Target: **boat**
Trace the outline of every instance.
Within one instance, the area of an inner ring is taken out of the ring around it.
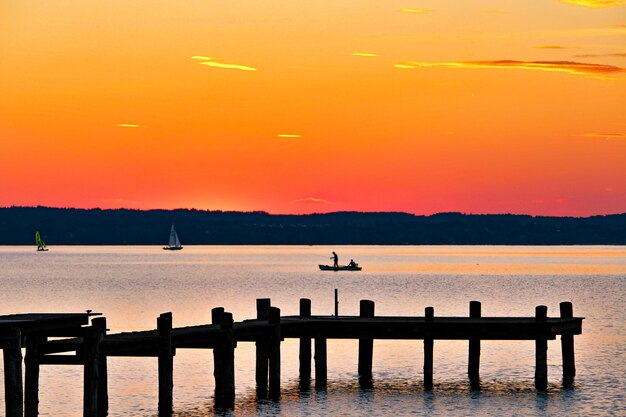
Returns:
[[[349,265],[334,267],[336,266],[327,265],[323,265],[319,264],[319,269],[323,271],[361,271],[363,267],[357,266],[347,266]]]
[[[37,251],[48,251],[48,249],[45,243],[41,237],[39,231],[36,231],[35,236],[36,243],[37,247]]]
[[[162,248],[165,250],[182,250],[183,248],[181,245],[180,241],[174,227],[174,224],[172,224],[170,233],[168,246]]]

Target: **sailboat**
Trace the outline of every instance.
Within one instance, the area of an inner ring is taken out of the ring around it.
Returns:
[[[162,248],[165,250],[180,250],[184,248],[181,245],[180,241],[174,227],[174,224],[172,224],[170,233],[168,246]]]
[[[37,251],[48,251],[48,249],[45,243],[41,237],[39,231],[36,231],[35,238],[37,247]]]

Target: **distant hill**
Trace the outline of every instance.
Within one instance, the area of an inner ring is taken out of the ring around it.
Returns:
[[[34,245],[34,234],[38,229],[48,245],[161,245],[167,242],[171,222],[175,224],[183,245],[210,244],[358,244],[388,245],[415,244],[443,245],[569,245],[574,244],[597,245],[626,245],[626,213],[582,218],[517,215],[469,215],[458,213],[442,213],[429,216],[419,216],[405,213],[385,212],[378,213],[344,212],[304,215],[273,215],[263,212],[229,212],[180,209],[143,211],[124,209],[111,210],[34,207],[0,207],[0,245]]]

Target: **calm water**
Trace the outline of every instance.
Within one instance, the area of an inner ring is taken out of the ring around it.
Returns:
[[[0,314],[23,312],[72,312],[90,309],[105,314],[112,332],[155,328],[157,314],[172,310],[175,326],[210,322],[210,309],[220,305],[233,312],[236,320],[255,317],[255,298],[267,297],[286,314],[297,314],[299,297],[312,298],[313,314],[330,314],[333,310],[333,288],[340,289],[340,314],[358,314],[358,299],[374,299],[378,315],[422,315],[425,306],[434,306],[436,315],[467,315],[469,300],[483,301],[483,316],[533,316],[535,305],[547,304],[550,316],[557,316],[559,301],[573,301],[575,316],[584,316],[583,335],[576,337],[577,378],[574,389],[561,389],[560,341],[549,341],[549,391],[540,395],[533,389],[534,341],[482,343],[481,368],[482,392],[470,392],[466,379],[467,341],[435,341],[434,390],[431,394],[422,391],[422,341],[375,341],[373,390],[360,390],[356,376],[358,341],[328,341],[328,390],[301,393],[298,389],[297,340],[283,342],[282,377],[283,397],[279,403],[256,401],[254,390],[254,344],[240,343],[236,351],[237,415],[289,416],[360,415],[488,415],[626,415],[626,247],[383,247],[361,246],[335,247],[219,247],[199,246],[176,252],[163,251],[158,247],[54,247],[47,253],[36,253],[32,247],[0,247]],[[155,416],[157,404],[157,364],[155,358],[109,358],[110,416]],[[175,410],[178,416],[213,416],[212,354],[207,350],[178,350],[175,359]],[[79,416],[82,410],[82,368],[70,366],[44,366],[41,375],[40,410],[43,416]],[[353,258],[365,268],[361,273],[317,271],[317,263],[328,263],[331,250],[337,250],[342,264]],[[4,411],[4,392],[0,394],[0,410]]]

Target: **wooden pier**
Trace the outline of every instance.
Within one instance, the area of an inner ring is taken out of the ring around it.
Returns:
[[[84,367],[83,415],[90,417],[104,416],[108,413],[107,358],[117,356],[154,357],[158,359],[159,416],[171,415],[173,399],[173,362],[177,349],[212,349],[214,359],[215,407],[222,409],[233,408],[235,400],[235,381],[234,352],[239,342],[254,342],[256,346],[256,374],[257,398],[278,400],[280,396],[281,364],[281,342],[287,338],[299,339],[300,347],[299,362],[300,384],[303,389],[310,388],[311,374],[312,340],[314,345],[315,389],[324,389],[327,383],[327,339],[359,339],[358,362],[359,383],[365,388],[372,387],[373,339],[423,340],[424,355],[423,378],[425,390],[433,390],[433,352],[435,340],[468,340],[468,377],[470,389],[479,389],[480,348],[482,340],[535,340],[536,349],[535,385],[538,390],[545,390],[548,384],[547,363],[548,340],[561,336],[564,386],[571,385],[575,376],[574,335],[582,334],[582,318],[574,317],[571,303],[563,302],[560,306],[560,318],[547,318],[547,306],[537,306],[534,317],[481,317],[481,303],[474,301],[470,303],[468,317],[436,317],[433,307],[426,307],[424,317],[376,316],[374,301],[361,300],[359,316],[339,316],[336,302],[334,316],[311,315],[311,300],[300,299],[300,314],[296,316],[281,316],[279,308],[271,306],[270,299],[257,299],[257,318],[234,322],[232,314],[219,307],[212,309],[211,324],[175,328],[171,312],[158,316],[155,330],[112,334],[107,334],[106,317],[93,317],[95,313],[59,314],[27,314],[0,316],[0,343],[4,356],[4,376],[7,417],[38,416],[38,399],[39,370],[42,365],[79,365]],[[22,377],[22,348],[26,348],[24,389]]]

